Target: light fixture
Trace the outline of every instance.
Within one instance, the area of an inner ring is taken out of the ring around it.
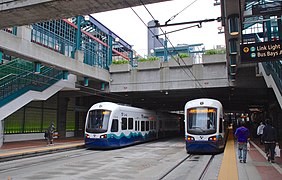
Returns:
[[[230,75],[230,78],[233,83],[235,80],[235,75]]]
[[[87,16],[84,16],[85,21],[89,21],[90,20],[90,16],[89,15],[85,15]]]
[[[120,38],[119,40],[119,37],[116,37],[115,40],[115,42],[119,42]]]
[[[237,14],[233,14],[229,16],[228,15],[228,19],[229,33],[230,35],[235,36],[239,34],[239,15]]]
[[[236,67],[234,66],[230,66],[230,74],[232,75],[236,75]]]
[[[35,62],[34,67],[34,72],[35,74],[39,74],[40,73],[41,65],[39,62]]]
[[[154,54],[154,49],[150,49],[150,56],[153,56]]]
[[[220,2],[217,1],[219,0],[215,0],[214,5],[215,6],[220,5]]]
[[[89,78],[88,77],[84,77],[84,86],[88,86],[89,84]]]
[[[165,94],[168,95],[169,94],[168,91],[165,91]]]
[[[232,55],[228,56],[230,57],[230,65],[231,67],[235,67],[237,63],[236,62],[236,55]]]
[[[218,34],[221,34],[225,32],[221,30],[224,28],[221,26],[220,25],[217,29],[219,30]]]

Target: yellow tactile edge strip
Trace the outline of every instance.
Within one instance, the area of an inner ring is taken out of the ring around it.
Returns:
[[[233,132],[230,128],[227,143],[224,152],[224,154],[220,170],[218,178],[220,180],[238,180],[238,171],[237,167],[236,154],[234,146]]]
[[[16,156],[21,155],[34,153],[38,153],[46,151],[50,151],[55,150],[69,148],[79,146],[81,146],[85,144],[83,143],[76,143],[74,144],[70,144],[60,145],[52,146],[37,148],[30,149],[21,151],[11,152],[0,154],[0,158],[3,157]]]

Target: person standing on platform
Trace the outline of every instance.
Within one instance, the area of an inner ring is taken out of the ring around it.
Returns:
[[[271,124],[271,123],[270,119],[266,119],[266,125],[263,130],[263,134],[262,136],[263,142],[264,140],[266,154],[269,162],[273,163],[274,161],[275,148],[277,141],[278,143],[277,138],[276,130]]]
[[[249,129],[245,127],[245,123],[243,120],[240,127],[236,129],[235,134],[236,137],[238,142],[238,150],[239,160],[241,164],[242,162],[246,163],[247,155],[247,145],[250,134],[250,133]]]
[[[260,144],[263,144],[262,136],[263,132],[263,129],[265,126],[263,122],[260,122],[260,124],[257,129],[257,134],[260,140]]]
[[[51,123],[47,130],[47,135],[48,133],[47,138],[47,144],[50,145],[54,145],[53,142],[53,138],[55,130],[55,127],[53,122],[51,122]]]

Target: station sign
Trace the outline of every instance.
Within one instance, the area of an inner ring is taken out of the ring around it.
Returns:
[[[267,61],[280,60],[282,59],[282,42],[281,40],[279,41],[273,41],[257,43],[248,44],[244,44],[240,45],[241,55],[241,62],[244,63],[251,63]]]

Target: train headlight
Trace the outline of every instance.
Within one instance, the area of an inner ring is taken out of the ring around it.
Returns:
[[[85,134],[85,138],[90,138],[90,135],[89,134]]]
[[[217,141],[217,137],[216,136],[212,136],[211,138],[210,136],[208,140],[211,141]]]
[[[187,141],[194,141],[195,140],[194,137],[191,136],[187,136]]]
[[[107,138],[107,134],[103,134],[105,135],[101,135],[100,138]]]

